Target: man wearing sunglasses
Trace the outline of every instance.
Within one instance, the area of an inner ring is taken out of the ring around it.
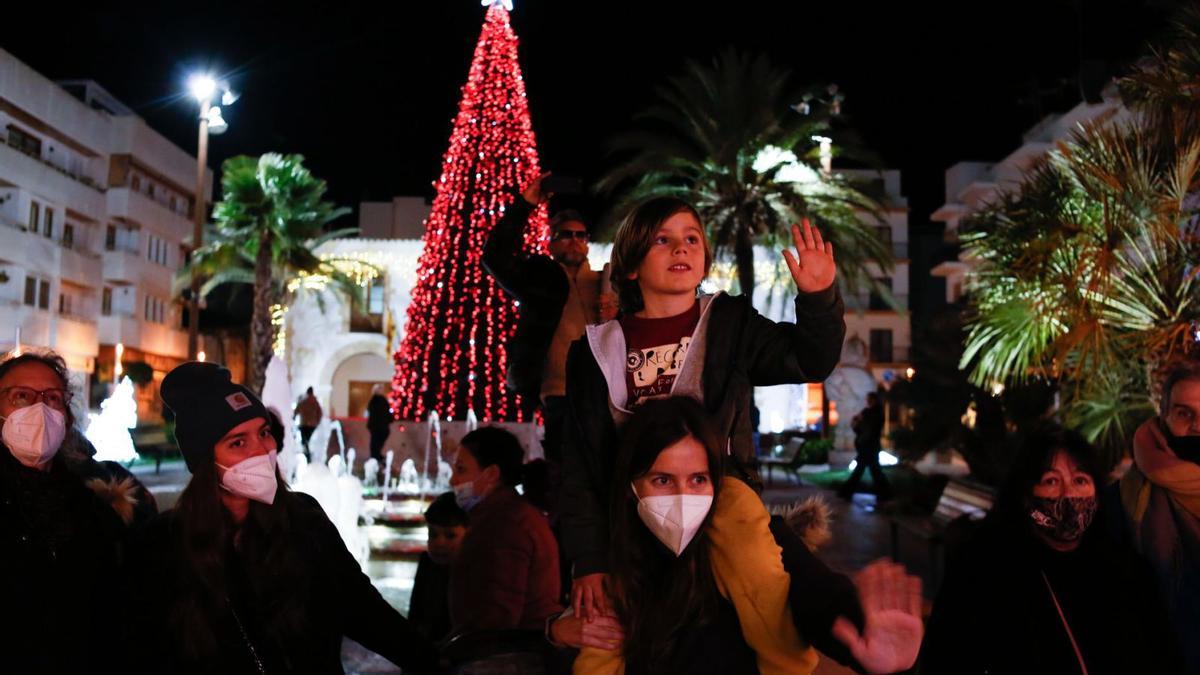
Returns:
[[[562,420],[565,413],[565,364],[569,344],[583,335],[586,325],[615,318],[617,304],[614,294],[600,292],[601,275],[590,267],[587,256],[590,237],[587,226],[578,212],[565,210],[552,217],[549,224],[548,256],[523,251],[524,234],[530,215],[553,195],[541,188],[548,173],[537,177],[508,207],[486,242],[482,258],[483,266],[520,305],[517,332],[508,347],[508,387],[526,397],[541,399],[546,428],[543,446],[548,460],[558,461]]]

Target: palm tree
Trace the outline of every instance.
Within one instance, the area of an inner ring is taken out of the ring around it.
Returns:
[[[618,162],[598,183],[599,191],[613,193],[626,188],[624,204],[653,196],[672,195],[692,202],[702,217],[718,255],[727,256],[732,249],[742,293],[751,293],[755,284],[753,249],[755,242],[778,248],[786,244],[790,225],[808,216],[834,246],[838,258],[839,280],[845,290],[874,289],[890,299],[890,294],[873,280],[868,263],[873,260],[884,273],[892,268],[892,252],[860,214],[865,213],[879,221],[880,205],[843,176],[825,174],[816,169],[819,147],[813,136],[830,135],[830,117],[836,114],[840,98],[831,87],[832,105],[813,105],[813,93],[792,88],[790,71],[772,65],[765,56],[750,57],[728,49],[707,66],[689,61],[683,74],[669,79],[657,92],[658,101],[636,116],[641,128],[614,137],[611,149]]]
[[[969,281],[971,313],[962,365],[978,385],[1044,379],[1059,382],[1066,420],[1116,455],[1124,448],[1137,424],[1153,413],[1158,375],[1173,358],[1197,353],[1196,328],[1200,319],[1200,285],[1195,278],[1200,252],[1200,12],[1192,10],[1178,23],[1180,37],[1170,48],[1143,60],[1118,84],[1127,109],[1121,115],[1080,128],[1027,174],[1017,189],[964,224],[964,252],[979,263]]]
[[[254,290],[250,345],[250,372],[247,384],[254,391],[261,391],[278,332],[279,314],[303,277],[322,276],[353,298],[362,292],[356,278],[335,260],[323,259],[313,252],[325,241],[358,233],[357,227],[326,231],[326,226],[350,211],[323,200],[327,185],[303,167],[303,156],[268,153],[258,158],[237,155],[222,164],[222,200],[214,205],[213,218],[206,240],[177,278],[177,287],[190,278],[193,264],[205,280],[200,293],[205,296],[223,283],[250,284]]]

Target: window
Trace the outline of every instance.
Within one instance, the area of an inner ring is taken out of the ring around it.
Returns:
[[[171,211],[176,212],[177,210],[177,196],[172,195],[169,200],[169,207]]]
[[[36,298],[37,282],[36,278],[27,276],[25,280],[24,300],[24,304],[31,307],[35,306]]]
[[[44,280],[39,280],[39,286],[38,309],[49,310],[50,289],[50,285],[48,281]]]
[[[144,306],[143,315],[145,320],[149,321],[151,316],[150,305],[150,297],[145,295],[144,300]]]
[[[30,232],[37,233],[40,219],[40,207],[39,203],[35,201],[31,201],[28,224]]]
[[[112,288],[106,286],[102,291],[102,295],[101,312],[103,316],[110,316],[112,313],[112,298],[113,300]]]
[[[74,238],[74,225],[71,223],[65,223],[61,243],[66,248],[73,248]]]
[[[870,361],[878,363],[890,363],[894,362],[893,353],[893,331],[890,329],[870,329],[869,339]]]
[[[155,196],[155,185],[147,180],[147,195],[152,198],[156,197]]]
[[[872,291],[870,295],[868,309],[874,311],[888,311],[894,309],[887,303],[882,295]],[[892,280],[889,276],[877,280],[883,287],[890,290],[892,287]]]
[[[375,283],[370,286],[368,294],[368,314],[382,314],[384,311],[384,287],[382,283]]]
[[[131,189],[134,191],[140,191],[141,185],[141,181],[140,176],[135,173],[131,178]]]
[[[105,250],[110,251],[114,251],[116,248],[117,231],[115,226],[110,224],[106,227],[105,242]]]
[[[878,239],[885,244],[890,245],[893,240],[893,232],[891,226],[876,226],[875,229]]]
[[[41,156],[41,140],[34,136],[15,126],[10,124],[7,128],[8,132],[8,144],[23,153],[38,158]]]
[[[46,208],[44,214],[44,222],[43,233],[46,238],[53,238],[54,217],[55,211],[50,208]]]
[[[72,315],[72,306],[71,297],[63,293],[60,293],[59,300],[59,306],[58,310],[59,314]]]

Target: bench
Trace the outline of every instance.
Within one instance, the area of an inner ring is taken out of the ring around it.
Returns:
[[[143,456],[152,455],[155,460],[155,474],[159,474],[162,461],[167,456],[174,456],[179,454],[178,447],[168,438],[165,427],[150,427],[138,428],[131,431],[132,440],[138,454]]]
[[[948,539],[954,539],[954,533],[971,529],[975,523],[983,519],[992,507],[995,497],[994,488],[964,479],[952,479],[946,485],[939,498],[935,508],[931,514],[891,514],[887,516],[890,525],[892,558],[899,562],[899,548],[900,532],[903,531],[926,541],[929,548],[931,581],[936,585],[940,579],[941,553]]]
[[[761,473],[762,468],[766,470],[766,484],[769,488],[772,483],[773,472],[774,468],[779,468],[799,481],[798,469],[804,460],[804,455],[801,450],[806,439],[795,437],[789,439],[785,445],[773,447],[772,451],[757,458],[757,462]]]

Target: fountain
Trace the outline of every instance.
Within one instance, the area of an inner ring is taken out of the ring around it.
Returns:
[[[129,430],[137,426],[136,402],[134,396],[134,385],[128,377],[124,377],[114,390],[110,397],[101,402],[101,413],[88,413],[89,422],[85,435],[96,449],[95,461],[103,461],[130,462],[138,457]]]
[[[421,477],[418,473],[412,458],[406,458],[401,466],[397,492],[406,495],[416,495],[422,491],[422,482]]]
[[[452,468],[450,464],[444,461],[439,459],[438,464],[438,471],[437,482],[435,483],[433,493],[438,495],[451,490],[450,483],[450,479],[452,475]]]
[[[374,458],[368,458],[364,463],[363,467],[364,473],[364,486],[367,488],[375,488],[379,486],[379,462]]]
[[[441,434],[440,417],[436,411],[431,411],[428,420],[428,434],[426,441],[423,470],[423,479],[420,485],[419,492],[423,495],[428,495],[433,487],[432,472],[435,462],[441,462],[442,439]]]
[[[465,422],[466,422],[466,433],[473,431],[478,427],[478,421],[474,409],[468,409]]]
[[[392,482],[391,476],[393,471],[391,471],[394,457],[394,452],[390,449],[385,452],[385,467],[383,479],[383,498],[386,502],[388,498]]]
[[[262,393],[262,399],[264,406],[278,417],[284,428],[284,446],[278,449],[278,459],[281,473],[287,481],[293,479],[298,462],[297,457],[302,454],[302,446],[298,441],[293,412],[294,404],[286,363],[277,355],[272,357],[268,365]]]
[[[334,420],[330,422],[330,433],[336,436],[338,443],[338,454],[344,457],[346,452],[346,448],[341,421],[339,420]]]

